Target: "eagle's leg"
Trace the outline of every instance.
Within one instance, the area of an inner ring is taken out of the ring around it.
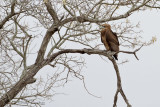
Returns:
[[[107,51],[107,52],[109,59],[111,59],[116,58],[114,59],[118,60],[116,52],[112,51],[108,50],[110,51]]]

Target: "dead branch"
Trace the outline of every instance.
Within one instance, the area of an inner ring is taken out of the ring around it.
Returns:
[[[0,23],[0,30],[8,20],[12,17],[17,14],[18,14],[20,13],[15,13],[14,10],[16,2],[16,0],[13,0],[12,4],[11,2],[11,10],[10,14],[7,15]]]
[[[132,52],[126,51],[118,51],[120,52],[129,54],[133,54],[136,58],[138,60],[139,60],[136,54],[136,52],[140,50],[143,46],[143,44],[141,47]]]
[[[50,2],[45,2],[45,4],[47,8],[48,13],[50,14],[52,18],[55,22],[56,23],[58,23],[59,20],[57,14],[53,8],[51,2],[49,1]]]
[[[117,80],[117,90],[114,97],[114,102],[113,107],[118,107],[116,105],[118,97],[118,93],[120,93],[124,100],[127,105],[127,107],[131,107],[131,106],[124,92],[123,92],[121,80],[120,72],[119,71],[118,66],[115,60],[113,59],[109,59],[112,63],[116,72]]]

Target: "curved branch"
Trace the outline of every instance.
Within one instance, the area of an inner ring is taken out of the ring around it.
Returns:
[[[127,107],[131,107],[131,106],[124,92],[123,91],[121,82],[121,78],[120,74],[117,63],[116,62],[114,59],[109,59],[112,63],[116,72],[117,80],[117,90],[115,94],[113,107],[116,107],[116,105],[118,97],[118,93],[120,93],[127,105]]]
[[[105,56],[111,59],[113,59],[112,56],[113,55],[117,52],[106,51],[108,50],[91,49],[87,49],[85,48],[83,49],[64,49],[55,53],[54,53],[49,57],[45,60],[47,60],[51,62],[59,55],[67,53],[75,53],[86,54],[90,55],[91,54],[96,54]],[[141,47],[132,52],[130,51],[118,51],[120,52],[128,54],[132,54],[136,55],[137,54],[135,53],[141,49],[143,45]]]
[[[17,14],[17,13],[14,12],[14,11],[16,0],[14,0],[11,4],[11,13],[5,17],[2,21],[1,23],[0,21],[0,30],[6,22],[13,16]]]
[[[91,49],[66,49],[62,50],[53,54],[45,60],[48,62],[51,62],[58,56],[62,54],[69,53],[75,53],[86,54],[90,55],[91,54],[96,54],[105,56],[112,59],[112,55],[113,55],[116,53],[114,52],[103,50],[93,49],[95,50]]]

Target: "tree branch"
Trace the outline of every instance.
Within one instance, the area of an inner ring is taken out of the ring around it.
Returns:
[[[11,13],[4,18],[0,23],[0,30],[6,22],[13,16],[17,14],[17,13],[14,12],[15,4],[16,4],[16,0],[13,0],[12,4],[11,2]]]
[[[116,62],[114,59],[109,59],[112,63],[116,72],[117,80],[117,90],[115,94],[113,107],[118,107],[116,105],[118,97],[118,93],[120,93],[127,105],[127,107],[131,107],[131,106],[124,92],[123,91],[121,82],[121,78],[120,74],[117,63]]]
[[[25,72],[25,76],[24,74],[23,78],[20,79],[13,87],[0,98],[0,107],[3,107],[7,104],[14,98],[15,98],[16,95],[28,84],[34,83],[36,80],[33,78],[38,71],[43,67],[44,67],[45,63],[41,63],[41,64],[33,66],[26,74]]]
[[[43,61],[46,50],[49,42],[52,36],[58,29],[58,27],[57,26],[53,24],[47,31],[43,40],[40,48],[38,54],[36,61],[36,63],[41,63]]]
[[[136,52],[140,50],[143,46],[143,44],[141,47],[132,52],[126,51],[118,51],[120,52],[129,54],[133,54],[136,58],[138,60],[139,60],[136,54]]]
[[[72,16],[76,16],[73,14],[72,13],[68,8],[67,8],[65,3],[63,3],[63,6],[66,11]]]
[[[145,1],[140,5],[136,7],[134,6],[132,6],[130,10],[129,10],[125,13],[121,15],[117,16],[110,17],[106,19],[96,19],[90,18],[85,15],[78,16],[74,16],[63,20],[61,23],[61,25],[63,25],[69,22],[73,21],[77,21],[83,23],[81,22],[86,22],[99,23],[103,23],[104,22],[116,20],[126,18],[131,15],[131,13],[139,9],[148,3],[150,0],[146,1],[147,0],[143,0]]]
[[[57,14],[53,8],[52,9],[52,5],[51,2],[45,2],[45,6],[47,7],[47,11],[48,11],[52,18],[55,22],[56,23],[60,22],[59,21]]]
[[[95,50],[91,49],[65,49],[63,50],[62,50],[53,54],[48,58],[46,59],[47,61],[48,63],[48,61],[51,62],[58,56],[62,54],[69,53],[73,53],[88,54],[88,55],[95,54],[102,55],[108,57],[112,59],[112,55],[113,55],[116,53],[114,52],[104,50],[100,50],[96,49],[98,50],[94,49]]]

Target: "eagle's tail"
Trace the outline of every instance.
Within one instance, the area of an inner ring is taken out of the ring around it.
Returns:
[[[113,55],[116,60],[118,60],[118,54],[115,54]]]

